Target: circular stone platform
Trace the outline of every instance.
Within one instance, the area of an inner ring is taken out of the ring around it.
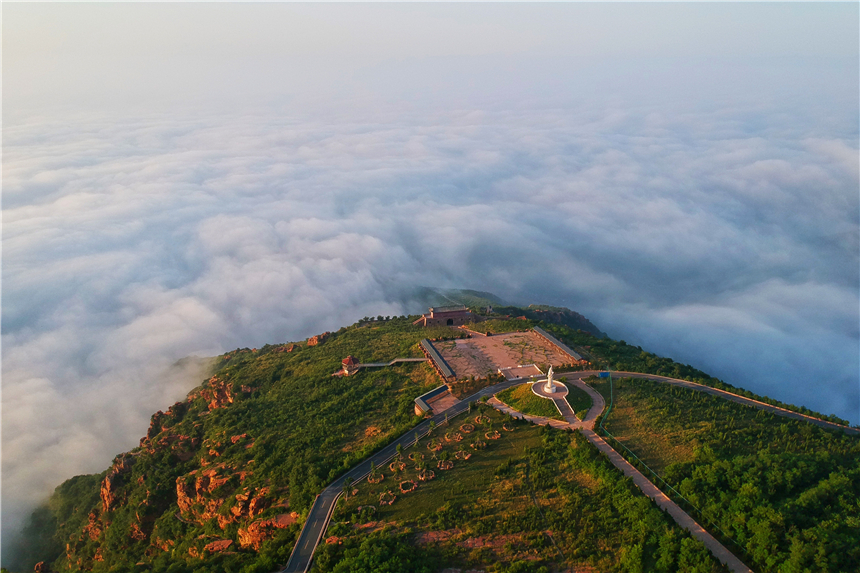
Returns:
[[[558,382],[554,382],[555,390],[554,394],[545,392],[544,387],[547,381],[539,381],[532,383],[532,392],[541,398],[552,399],[564,398],[568,394],[568,390],[565,385]]]

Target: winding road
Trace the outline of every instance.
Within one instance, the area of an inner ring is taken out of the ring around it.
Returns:
[[[334,481],[316,498],[286,566],[280,573],[305,573],[310,567],[313,554],[325,531],[336,503],[342,492],[346,479],[351,478],[354,483],[368,476],[372,462],[378,467],[383,466],[396,455],[398,443],[405,448],[414,444],[416,437],[428,435],[431,420],[438,426],[445,422],[446,416],[453,417],[467,410],[469,402],[480,400],[484,396],[490,397],[503,390],[530,381],[524,378],[516,378],[484,388],[448,409],[421,423],[375,454],[367,458]],[[607,455],[610,461],[626,475],[630,477],[639,488],[680,525],[705,544],[717,558],[736,573],[752,573],[750,569],[720,543],[593,431],[595,421],[606,405],[602,395],[581,380],[586,377],[598,374],[598,371],[559,373],[558,377],[588,392],[594,403],[582,421],[565,416],[565,422],[520,414],[494,399],[489,402],[500,410],[540,423],[561,427],[579,429],[592,444]],[[613,372],[615,376],[647,379],[704,392],[741,404],[765,410],[781,416],[808,422],[827,429],[841,430],[853,434],[860,434],[860,430],[826,421],[693,382],[654,375],[629,372]]]

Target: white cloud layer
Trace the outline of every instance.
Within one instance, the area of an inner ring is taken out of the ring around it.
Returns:
[[[830,39],[811,52],[817,59],[780,60],[781,48],[764,47],[769,60],[713,56],[722,38],[715,34],[692,58],[612,59],[625,51],[589,59],[586,24],[571,56],[564,51],[563,25],[547,36],[525,30],[485,53],[476,48],[465,25],[440,53],[422,48],[400,59],[362,56],[305,73],[295,59],[267,60],[254,51],[278,47],[250,42],[248,66],[223,64],[222,92],[199,101],[181,92],[182,106],[164,107],[162,95],[174,87],[208,89],[217,69],[205,68],[206,82],[172,69],[160,81],[149,62],[137,72],[103,63],[116,55],[94,41],[77,50],[67,36],[53,35],[65,55],[55,61],[49,45],[16,50],[15,35],[5,34],[4,54],[2,464],[4,545],[27,511],[66,477],[100,470],[144,435],[151,412],[167,407],[200,381],[197,373],[168,368],[178,358],[303,338],[371,315],[413,312],[408,295],[418,285],[478,288],[518,302],[561,303],[585,314],[610,335],[692,364],[741,387],[860,422],[860,350],[857,56],[839,57]],[[55,95],[62,82],[35,64],[68,60],[59,77],[106,78],[97,88],[83,82]],[[515,14],[479,29],[490,35],[521,22]],[[408,40],[394,33],[394,49]]]

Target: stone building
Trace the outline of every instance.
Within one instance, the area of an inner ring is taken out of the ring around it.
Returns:
[[[461,307],[453,307],[429,308],[429,312],[424,314],[413,323],[414,325],[429,326],[461,326],[474,321],[475,317],[465,305]]]

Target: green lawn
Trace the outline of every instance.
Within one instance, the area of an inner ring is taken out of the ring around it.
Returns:
[[[568,389],[569,392],[566,398],[571,407],[574,411],[578,419],[582,420],[591,407],[593,402],[588,393],[572,384],[566,382],[565,385]]]
[[[335,520],[350,516],[358,506],[375,505],[378,511],[374,518],[385,522],[394,521],[403,525],[421,523],[448,502],[458,505],[471,502],[491,491],[496,481],[494,471],[508,459],[521,457],[528,448],[540,445],[539,427],[526,423],[511,424],[508,417],[491,408],[485,408],[482,415],[489,417],[489,422],[476,423],[477,410],[450,419],[448,426],[442,425],[435,429],[431,437],[422,439],[418,445],[404,450],[403,456],[407,466],[404,471],[393,474],[389,467],[379,468],[385,477],[381,483],[373,484],[363,481],[358,486],[359,494],[338,504]],[[433,480],[424,483],[418,480],[415,464],[407,458],[412,452],[420,453],[435,475]],[[472,433],[462,433],[464,440],[445,442],[444,435],[460,431],[459,426],[468,423],[476,427]],[[397,495],[397,500],[391,506],[379,506],[379,494],[389,489]],[[435,465],[445,452],[454,461],[454,469],[440,470]],[[403,480],[412,480],[418,484],[417,490],[406,494],[400,494],[399,485]],[[442,444],[443,451],[434,453],[426,447],[434,439]],[[461,449],[473,455],[467,460],[455,460],[454,453]],[[476,450],[468,445],[479,439],[487,444],[486,449]],[[497,430],[501,437],[495,440],[487,439],[484,434]],[[516,431],[506,432],[501,426],[506,421]]]
[[[564,420],[552,400],[539,397],[532,392],[531,384],[523,384],[501,392],[497,394],[498,399],[514,409],[525,414],[560,420]]]
[[[444,441],[444,434],[467,422],[479,427],[467,436],[483,435],[491,425],[502,435],[496,440],[485,440],[488,448],[477,451],[467,448],[474,455],[467,461],[456,461],[453,470],[435,470],[436,479],[419,483],[418,490],[401,495],[398,485],[404,479],[415,479],[414,463],[408,462],[407,469],[396,477],[387,467],[382,469],[386,477],[380,484],[358,483],[357,494],[339,502],[326,536],[331,541],[319,545],[312,568],[313,573],[372,571],[391,573],[435,573],[449,567],[490,571],[494,573],[569,571],[684,573],[726,573],[702,545],[673,523],[580,434],[531,424],[521,420],[513,421],[496,411],[482,406],[482,414],[490,417],[490,423],[475,424],[476,411],[458,417],[434,431],[434,438],[443,440],[443,452],[453,453],[459,446]],[[390,489],[398,494],[392,506],[379,506],[379,494]],[[414,451],[431,460],[425,437],[417,447],[403,451],[404,458]],[[378,509],[358,511],[358,507],[371,505]],[[505,432],[502,422],[514,430]]]

